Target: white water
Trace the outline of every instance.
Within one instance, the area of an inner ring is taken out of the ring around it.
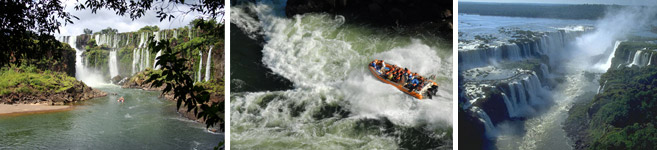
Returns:
[[[611,53],[608,57],[607,61],[604,64],[597,66],[601,68],[598,69],[604,70],[606,71],[607,70],[611,67],[613,58],[614,58],[616,51],[618,47],[622,42],[623,41],[615,41],[612,52]]]
[[[203,81],[208,81],[210,80],[210,76],[211,72],[210,70],[212,65],[211,63],[212,49],[214,47],[210,47],[207,58],[206,65],[205,76],[205,80]]]
[[[641,55],[643,51],[641,50],[637,50],[639,51],[636,51],[633,58],[631,59],[632,63],[627,66],[629,67],[637,65],[635,66],[641,66],[641,56],[643,55]]]
[[[137,64],[139,63],[140,54],[138,52],[138,48],[134,48],[136,49],[133,49],[133,53],[132,66],[132,74],[134,74],[138,72],[138,68],[139,69]]]
[[[150,52],[148,49],[148,43],[149,43],[148,39],[149,33],[146,32],[142,32],[140,36],[140,41],[138,45],[138,47],[133,50],[132,75],[133,74],[144,70],[148,67],[152,67],[150,65]],[[160,55],[162,53],[158,52],[159,56]]]
[[[474,112],[476,113],[478,117],[480,122],[483,122],[481,123],[485,125],[484,126],[486,133],[485,132],[486,137],[490,138],[498,136],[497,135],[497,130],[495,126],[493,125],[491,120],[487,113],[481,109],[475,106],[470,108],[472,112]]]
[[[379,30],[358,26],[345,25],[344,17],[324,14],[311,14],[294,16],[290,19],[282,15],[285,1],[261,1],[257,4],[235,7],[232,12],[232,22],[252,36],[262,36],[265,40],[262,61],[264,65],[275,73],[291,81],[294,85],[294,89],[283,91],[266,91],[247,93],[232,93],[231,98],[231,147],[236,148],[251,149],[268,148],[297,147],[313,149],[394,149],[398,147],[399,137],[388,136],[380,131],[365,131],[355,128],[360,121],[366,119],[387,119],[395,125],[405,127],[420,127],[429,131],[434,131],[431,136],[441,139],[449,138],[442,130],[451,129],[452,121],[451,81],[442,83],[437,96],[429,100],[418,100],[401,92],[395,88],[377,80],[368,71],[366,66],[372,59],[383,59],[390,63],[402,66],[426,76],[433,74],[446,78],[451,78],[451,56],[439,57],[437,52],[444,51],[436,47],[436,39],[422,40],[394,35],[382,35]],[[351,113],[345,118],[336,116],[320,118],[313,117],[328,106],[334,106]],[[257,15],[257,19],[245,12],[248,8]],[[295,110],[293,106],[300,106],[304,110]],[[445,50],[451,54],[451,48]]]
[[[542,56],[558,55],[567,46],[567,42],[572,40],[585,31],[555,31],[547,33],[539,39],[531,42],[515,43],[509,43],[494,47],[468,50],[458,50],[459,58],[459,70],[466,70],[472,68],[496,64],[497,62],[505,60],[514,61],[518,61],[530,58],[539,58]]]
[[[108,62],[110,73],[110,77],[112,78],[118,76],[119,74],[117,60],[117,54],[116,56],[117,50],[111,50],[109,53],[109,58]]]
[[[534,74],[533,74],[522,77],[520,80],[515,80],[509,83],[508,84],[509,89],[500,89],[504,91],[503,99],[507,106],[508,116],[513,117],[527,117],[536,114],[535,106],[547,103],[547,101],[552,101],[546,96],[548,91],[542,87],[540,79]]]
[[[79,80],[90,86],[96,86],[106,84],[106,81],[101,80],[103,79],[102,75],[101,75],[95,71],[86,67],[83,62],[84,61],[82,55],[84,51],[77,48],[77,42],[76,44],[77,36],[67,36],[60,39],[62,40],[67,39],[65,41],[61,41],[63,42],[67,41],[70,46],[74,49],[76,50],[76,54],[75,65],[76,70],[75,77]]]
[[[202,51],[199,50],[199,66],[197,74],[197,82],[200,82],[202,79],[201,73],[203,64],[202,58],[203,54]]]
[[[651,53],[651,54],[648,59],[649,59],[648,65],[651,65],[651,63],[653,56],[654,53]]]

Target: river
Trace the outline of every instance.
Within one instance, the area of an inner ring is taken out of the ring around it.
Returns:
[[[175,102],[158,98],[160,91],[147,91],[136,89],[123,89],[115,85],[105,84],[92,87],[107,92],[109,96],[92,99],[74,104],[74,109],[67,111],[37,114],[30,114],[14,116],[0,116],[0,149],[211,149],[224,139],[224,134],[211,133],[206,130],[204,124],[194,122],[179,115],[175,109]],[[122,95],[126,102],[122,103],[115,101]]]
[[[434,36],[419,34],[401,34],[396,30],[353,23],[341,16],[320,13],[299,15],[289,18],[284,15],[285,1],[265,1],[249,2],[231,8],[232,27],[237,27],[240,34],[233,33],[232,43],[241,43],[233,46],[231,54],[239,57],[232,57],[231,65],[241,67],[232,67],[231,78],[231,91],[231,148],[239,149],[288,148],[324,149],[383,149],[406,148],[410,149],[451,148],[452,116],[452,53],[451,42]],[[425,100],[418,100],[398,90],[394,87],[376,80],[367,70],[367,64],[374,59],[383,59],[388,63],[404,66],[425,76],[436,75],[436,80],[441,87],[436,98]]]

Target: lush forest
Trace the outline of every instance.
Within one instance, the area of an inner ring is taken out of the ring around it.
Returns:
[[[459,2],[459,13],[473,14],[493,16],[529,17],[530,18],[545,18],[568,19],[582,19],[595,20],[604,17],[606,9],[622,7],[617,5],[584,4],[573,5],[571,4],[540,4],[518,3],[490,3],[468,2]]]
[[[594,96],[593,100],[576,103],[569,112],[569,116],[564,124],[564,128],[568,133],[569,137],[575,141],[577,149],[657,149],[657,129],[654,124],[657,124],[657,66],[647,66],[642,68],[636,67],[631,68],[625,67],[615,70],[611,70],[601,76],[600,83],[604,87],[600,93]]]

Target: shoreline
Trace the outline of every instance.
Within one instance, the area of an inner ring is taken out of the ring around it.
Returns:
[[[15,104],[11,105],[7,104],[0,104],[0,116],[14,116],[19,115],[36,114],[54,112],[58,112],[63,111],[72,110],[74,107],[70,105],[59,105],[37,104]]]

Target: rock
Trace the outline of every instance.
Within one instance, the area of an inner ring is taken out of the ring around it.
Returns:
[[[347,22],[352,22],[361,23],[378,26],[393,27],[402,27],[411,32],[415,32],[412,30],[419,30],[439,36],[446,39],[452,39],[453,28],[452,23],[452,13],[453,1],[441,0],[416,0],[412,1],[404,0],[315,0],[311,1],[299,0],[288,0],[286,5],[285,12],[288,17],[293,17],[294,15],[308,13],[326,13],[344,16]]]
[[[348,18],[357,18],[360,20],[370,21],[372,23],[377,23],[393,25],[398,24],[413,24],[425,22],[433,22],[440,21],[448,17],[451,17],[451,12],[453,5],[453,1],[441,0],[416,0],[412,1],[400,0],[345,0],[338,1],[334,0],[316,0],[312,1],[298,0],[288,0],[286,7],[286,16],[291,17],[297,14],[301,14],[315,12],[325,12],[334,14],[343,15]],[[451,19],[447,22],[451,23]],[[448,10],[449,14],[445,11]]]
[[[124,79],[125,78],[119,75],[116,76],[111,78],[111,82],[115,84],[120,84],[118,83]]]

